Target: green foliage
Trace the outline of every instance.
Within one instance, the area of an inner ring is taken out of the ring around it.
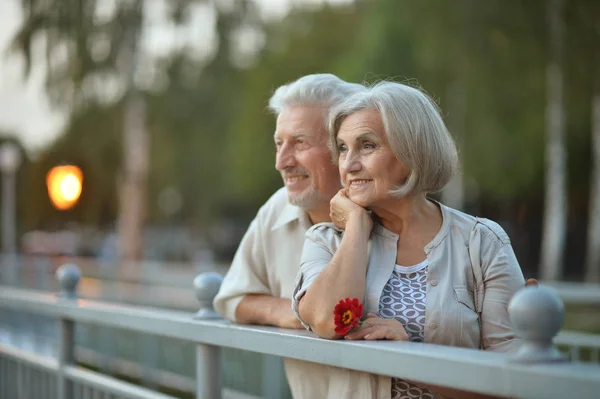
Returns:
[[[360,1],[344,6],[323,6],[317,9],[294,9],[282,20],[261,21],[251,2],[239,0],[230,8],[215,8],[218,49],[210,59],[196,60],[183,49],[153,66],[170,84],[146,93],[151,141],[149,200],[150,223],[165,220],[156,203],[157,194],[167,186],[177,187],[183,195],[184,205],[177,218],[186,224],[201,225],[225,218],[248,218],[282,182],[274,167],[273,135],[276,119],[265,109],[270,96],[277,86],[309,73],[332,72],[347,80],[372,82],[384,78],[421,85],[440,105],[448,125],[459,144],[464,175],[477,184],[481,198],[512,204],[538,202],[543,189],[546,92],[547,39],[545,2],[505,1],[386,0]],[[67,64],[49,70],[48,90],[57,105],[71,104],[74,114],[64,136],[55,142],[33,166],[31,195],[28,195],[29,222],[34,227],[54,217],[39,183],[51,163],[63,160],[80,163],[87,175],[81,204],[73,212],[78,220],[93,223],[110,223],[116,219],[115,181],[119,173],[122,102],[107,105],[93,96],[85,82],[93,76],[122,75],[116,61],[123,42],[122,22],[139,23],[138,11],[123,1],[113,20],[99,22],[92,17],[97,1],[60,1],[22,0],[28,18],[14,41],[14,48],[26,55],[29,66],[33,38],[44,33],[49,36],[49,49],[65,41],[71,44]],[[570,192],[584,205],[590,170],[589,140],[591,95],[600,85],[598,2],[579,0],[566,3],[567,41],[565,59],[565,88],[568,125]],[[243,68],[232,63],[236,28],[251,25],[264,35],[264,44],[251,65]],[[187,8],[195,0],[168,2],[174,23],[185,23]],[[98,59],[90,45],[100,34],[111,43],[109,52]],[[55,93],[81,93],[71,97]],[[50,49],[46,63],[52,65]]]
[[[262,202],[283,183],[274,168],[275,159],[273,137],[275,126],[275,117],[268,112],[267,103],[276,88],[303,75],[331,71],[343,78],[349,78],[336,70],[336,64],[348,51],[352,51],[357,38],[357,27],[360,23],[360,14],[352,7],[341,9],[325,7],[318,12],[293,11],[282,21],[266,27],[268,33],[267,42],[256,66],[244,72],[243,85],[240,89],[240,113],[236,115],[229,137],[228,151],[226,156],[231,177],[230,194],[240,199],[239,203],[250,203],[256,206]]]

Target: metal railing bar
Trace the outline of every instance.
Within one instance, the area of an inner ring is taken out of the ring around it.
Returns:
[[[540,398],[570,397],[573,384],[577,384],[577,394],[582,397],[594,397],[600,389],[599,368],[594,365],[561,363],[525,365],[507,362],[506,355],[461,348],[406,342],[351,342],[329,341],[317,338],[310,332],[285,330],[269,327],[256,327],[233,325],[223,320],[211,321],[192,320],[190,313],[148,308],[106,304],[84,300],[63,300],[52,295],[26,290],[5,289],[0,292],[0,306],[52,315],[56,317],[166,336],[196,343],[232,348],[297,359],[377,374],[401,377],[410,380],[499,396]],[[461,370],[455,373],[447,370]]]
[[[107,376],[75,366],[65,366],[65,373],[67,377],[79,385],[88,386],[108,392],[114,395],[124,395],[133,399],[177,399],[174,397],[153,391]]]
[[[75,349],[75,357],[76,361],[96,367],[105,362],[106,368],[104,371],[112,374],[118,374],[127,375],[135,379],[141,379],[142,375],[142,366],[132,361],[117,357],[111,356],[106,356],[91,349],[77,346]],[[178,374],[163,370],[152,368],[148,370],[158,385],[167,388],[190,392],[194,392],[196,387],[196,383],[194,379]],[[39,368],[45,371],[52,371],[58,368],[57,361],[53,358],[49,358],[8,346],[4,346],[0,344],[0,365],[4,364],[7,372],[9,367],[4,363],[8,360],[4,358],[1,355],[5,354],[15,359],[20,358],[28,358],[24,361],[37,367],[37,362],[46,362],[49,360],[55,364],[49,367]],[[222,388],[223,398],[256,399],[258,398],[252,395],[233,390],[228,388]],[[41,375],[43,392],[50,392],[54,389],[52,383],[55,377],[44,371]],[[108,393],[99,392],[94,398],[108,397]],[[0,398],[9,397],[8,394],[0,394]]]
[[[75,352],[76,361],[96,367],[102,364],[106,365],[104,371],[110,374],[116,374],[127,375],[135,379],[141,379],[143,373],[142,369],[146,367],[133,361],[113,356],[102,355],[96,351],[88,348],[76,347]],[[195,388],[195,381],[191,378],[182,375],[167,371],[153,368],[147,368],[156,384],[167,388],[178,389],[184,391],[194,392]]]
[[[584,283],[564,282],[542,281],[541,283],[555,289],[557,293],[565,303],[571,304],[592,305],[596,305],[600,304],[600,284],[594,283]]]
[[[556,345],[561,345],[585,347],[594,348],[600,349],[600,334],[595,334],[572,331],[560,331],[554,341]]]
[[[3,357],[14,362],[23,362],[45,371],[56,372],[58,369],[58,361],[54,358],[39,355],[16,348],[2,344],[0,344],[0,358]],[[9,368],[9,370],[14,368]]]
[[[570,361],[576,362],[580,360],[579,355],[580,354],[579,347],[578,347],[574,345],[570,345],[569,348]]]

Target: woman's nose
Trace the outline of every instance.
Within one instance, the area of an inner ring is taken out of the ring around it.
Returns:
[[[344,173],[350,173],[358,171],[361,169],[361,164],[357,156],[356,157],[353,153],[349,152],[345,158],[342,163],[342,168]]]

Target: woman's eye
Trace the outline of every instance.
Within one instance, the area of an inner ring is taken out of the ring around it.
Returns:
[[[368,150],[376,148],[374,147],[376,146],[372,143],[364,143],[363,146],[364,149],[368,149]]]
[[[343,144],[339,144],[338,147],[338,152],[342,153],[345,152],[346,152],[346,146]]]

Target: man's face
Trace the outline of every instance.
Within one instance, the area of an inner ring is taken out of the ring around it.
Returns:
[[[296,106],[284,109],[278,116],[274,138],[277,150],[276,157],[276,169],[280,171],[287,190],[290,203],[309,211],[328,203],[340,188],[340,181],[337,167],[333,164],[327,142],[327,136],[322,109],[316,106]]]

